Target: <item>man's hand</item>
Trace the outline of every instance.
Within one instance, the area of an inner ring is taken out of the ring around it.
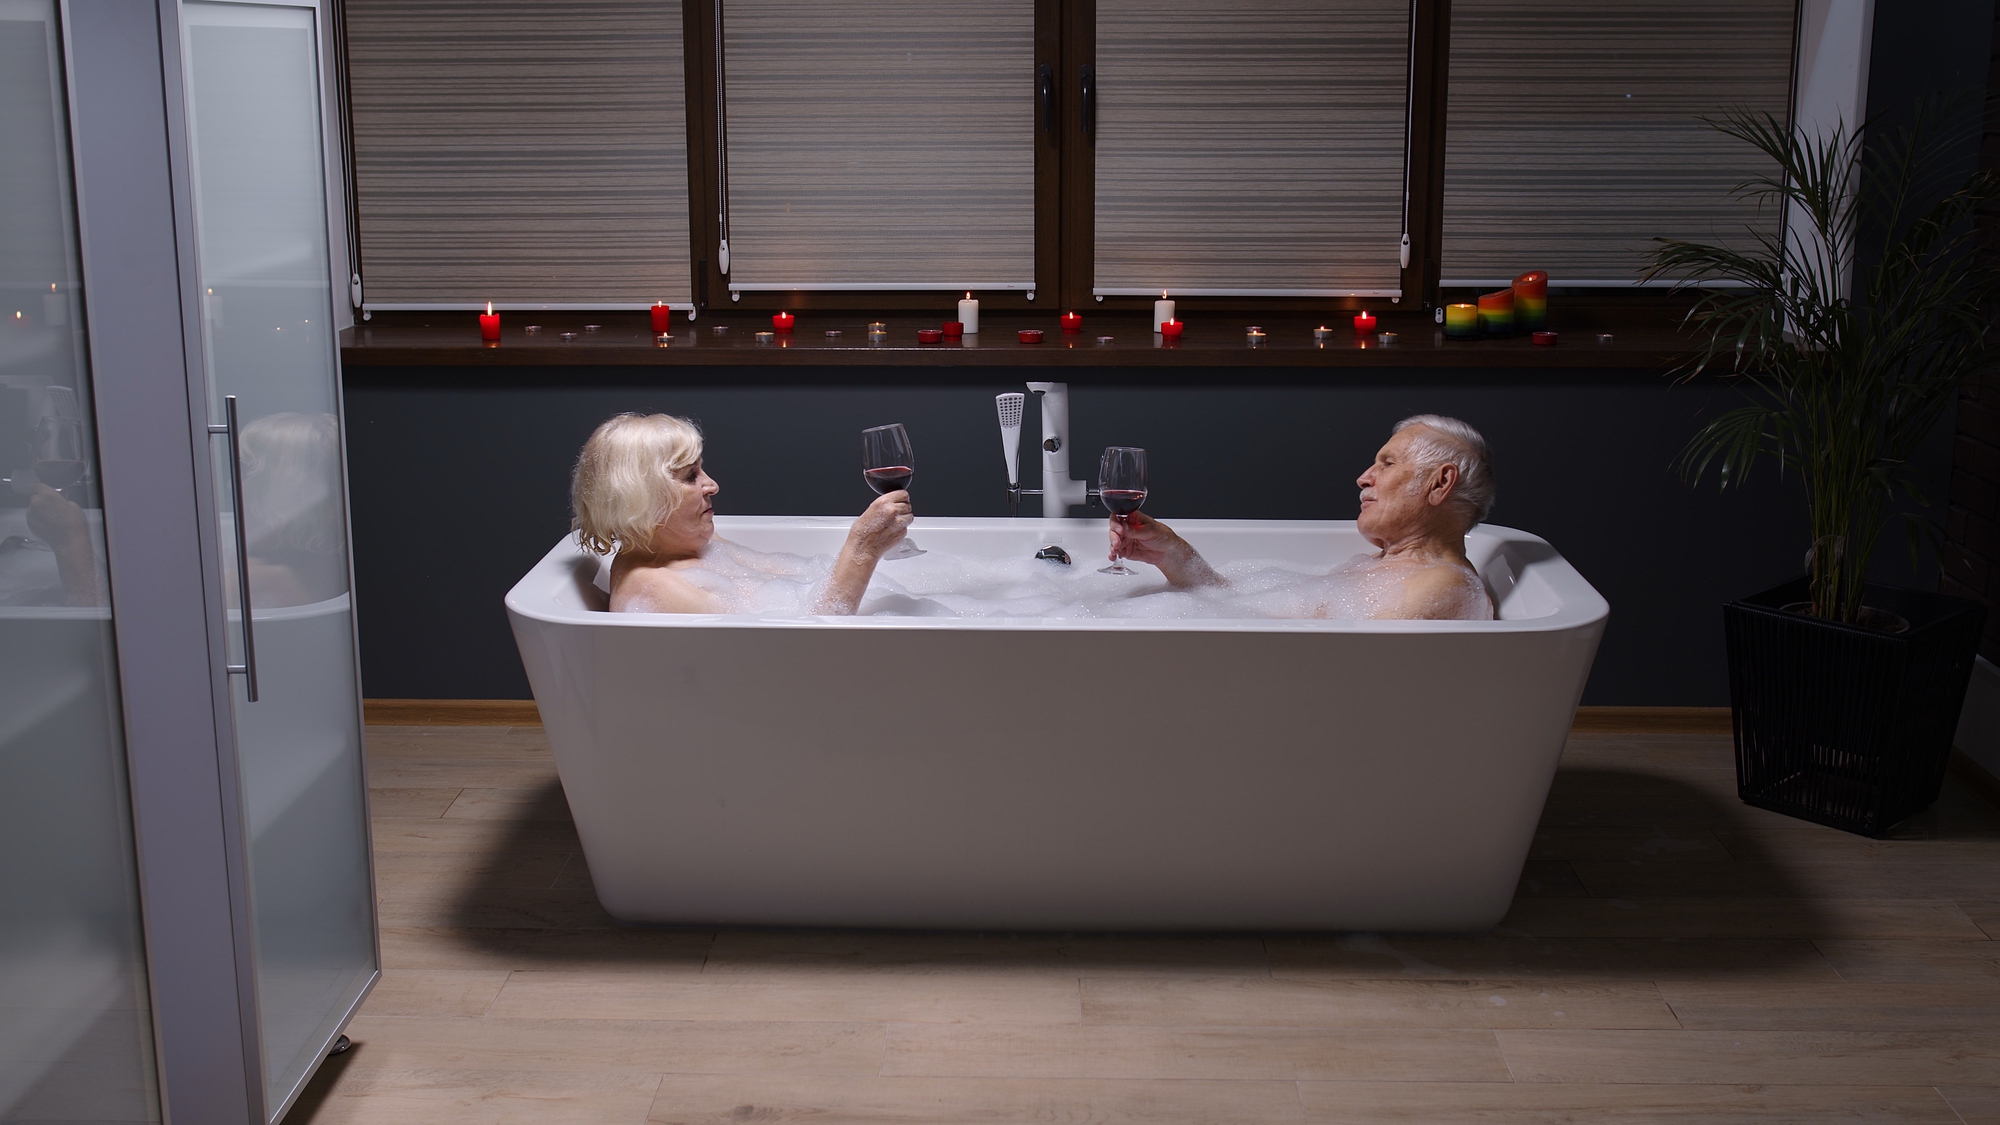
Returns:
[[[1141,512],[1135,512],[1123,519],[1113,518],[1110,522],[1110,558],[1122,558],[1151,564],[1159,568],[1171,584],[1178,587],[1227,584],[1186,541],[1166,525]]]

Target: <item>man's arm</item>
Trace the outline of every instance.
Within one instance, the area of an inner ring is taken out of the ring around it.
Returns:
[[[1159,568],[1173,586],[1182,588],[1201,586],[1228,586],[1227,580],[1213,569],[1192,546],[1166,525],[1142,513],[1132,513],[1125,522],[1111,520],[1111,558],[1121,557],[1151,564]]]

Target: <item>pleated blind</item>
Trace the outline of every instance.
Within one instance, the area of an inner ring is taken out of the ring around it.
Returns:
[[[518,306],[603,308],[689,302],[691,290],[681,4],[675,0],[345,0],[357,204],[365,300],[370,309],[467,306],[488,300]]]
[[[940,5],[920,0],[726,0],[723,12],[726,160],[726,230],[730,251],[729,286],[740,290],[827,289],[1032,289],[1034,285],[1034,13],[1032,0],[1006,0]]]
[[[1729,189],[1759,170],[1760,158],[1745,144],[1717,133],[1696,118],[1736,107],[1784,117],[1789,113],[1795,0],[1452,0],[1442,268],[1445,285],[1498,283],[1529,269],[1546,269],[1553,284],[1630,284],[1637,280],[1655,235],[1748,246],[1747,225],[1775,233],[1783,215],[1731,197]]]
[[[1206,0],[1097,0],[1097,111],[1094,287],[1098,294],[1323,295],[1399,295],[1411,17],[1409,0],[1247,0],[1223,5]]]

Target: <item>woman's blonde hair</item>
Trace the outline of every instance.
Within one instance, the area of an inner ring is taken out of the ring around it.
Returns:
[[[611,418],[597,428],[581,449],[572,478],[573,527],[582,546],[600,555],[648,548],[659,525],[671,516],[681,494],[671,486],[675,474],[702,460],[703,438],[697,426],[687,419],[665,414],[644,415],[627,412]]]

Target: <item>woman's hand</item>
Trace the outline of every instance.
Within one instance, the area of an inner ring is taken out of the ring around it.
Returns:
[[[850,615],[856,612],[881,557],[903,539],[914,518],[908,491],[896,490],[879,496],[852,524],[845,544],[813,608],[815,614]]]
[[[896,490],[879,496],[857,519],[850,529],[848,540],[849,552],[859,559],[878,560],[904,538],[914,518],[908,490]]]
[[[1191,546],[1168,526],[1141,512],[1136,512],[1122,519],[1110,519],[1110,558],[1123,558],[1151,564],[1159,568],[1171,584],[1178,587],[1227,584]]]

